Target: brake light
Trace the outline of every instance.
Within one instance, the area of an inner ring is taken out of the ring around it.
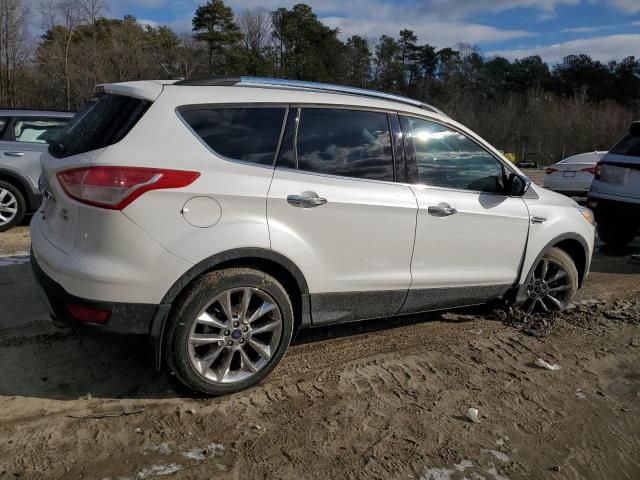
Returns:
[[[555,168],[549,167],[545,169],[546,174],[552,174],[554,172],[559,171]]]
[[[594,168],[594,176],[596,180],[601,180],[602,170],[602,161],[598,161]]]
[[[595,175],[597,166],[593,166],[593,167],[584,168],[579,171],[582,171],[587,172]]]
[[[200,173],[191,171],[169,170],[149,168],[109,166],[95,166],[78,168],[62,171],[57,174],[58,181],[67,195],[82,203],[102,208],[117,210],[122,210],[145,192],[153,190],[184,187],[191,184],[199,177]]]

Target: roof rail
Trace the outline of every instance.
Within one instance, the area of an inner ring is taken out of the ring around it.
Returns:
[[[207,78],[180,80],[173,85],[214,86],[236,86],[257,87],[310,90],[360,96],[398,102],[431,111],[441,115],[446,116],[446,114],[434,106],[403,96],[354,87],[314,82],[261,77],[242,76],[238,77],[222,76],[216,76]]]

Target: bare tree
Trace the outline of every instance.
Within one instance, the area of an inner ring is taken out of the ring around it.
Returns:
[[[271,41],[272,22],[271,20],[272,16],[270,11],[266,8],[262,6],[244,10],[237,16],[237,22],[244,37],[243,42],[246,49],[257,55],[261,54]]]
[[[70,53],[71,44],[76,34],[79,27],[87,21],[87,12],[84,3],[80,0],[49,0],[41,4],[42,28],[51,39],[60,71],[65,83],[65,97],[67,109],[71,111],[71,102],[72,94],[71,90]]]
[[[29,10],[22,0],[0,0],[0,104],[6,104],[11,107],[15,106],[17,101],[16,78],[18,70],[28,59],[27,36],[28,38],[27,25]]]

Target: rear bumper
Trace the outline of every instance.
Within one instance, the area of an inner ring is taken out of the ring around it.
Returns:
[[[58,322],[74,328],[130,335],[148,335],[158,339],[164,322],[171,305],[163,305],[131,303],[120,303],[100,301],[77,297],[69,293],[59,284],[47,275],[39,265],[32,251],[31,256],[31,266],[33,274],[47,301],[52,317]],[[70,315],[67,305],[72,305],[85,308],[109,312],[109,316],[104,323],[89,323],[80,321]]]
[[[587,200],[587,205],[594,213],[597,222],[606,223],[623,223],[628,224],[635,221],[640,226],[640,203],[635,203],[623,201],[607,199],[590,194]]]

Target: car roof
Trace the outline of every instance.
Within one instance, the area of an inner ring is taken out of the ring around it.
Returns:
[[[5,117],[12,117],[16,116],[25,117],[43,117],[66,118],[70,118],[74,116],[74,113],[71,112],[61,111],[43,110],[27,109],[0,109],[0,116]]]

